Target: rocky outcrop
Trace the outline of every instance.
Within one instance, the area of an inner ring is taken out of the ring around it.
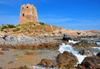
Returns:
[[[67,69],[71,67],[72,67],[77,64],[78,61],[76,56],[71,53],[70,53],[66,51],[67,52],[61,53],[63,54],[58,54],[57,58],[56,59],[56,60],[42,59],[40,63],[40,65],[42,65],[48,67],[54,67],[63,68],[67,68]]]
[[[63,40],[68,41],[69,40],[73,40],[77,38],[76,36],[67,34],[68,33],[64,33],[63,36]]]
[[[95,56],[93,52],[91,50],[87,49],[82,49],[84,50],[80,50],[79,53],[81,55],[91,56]]]
[[[35,37],[37,38],[33,37],[35,38],[31,37],[29,37],[24,35],[20,36],[10,35],[4,35],[4,36],[0,38],[0,47],[9,47],[17,49],[19,49],[24,48],[22,49],[27,48],[29,48],[31,46],[32,49],[39,48],[37,49],[45,48],[49,48],[47,49],[51,48],[58,49],[59,45],[58,44],[62,43],[62,42],[56,39],[52,38],[50,39],[49,37],[43,38]]]

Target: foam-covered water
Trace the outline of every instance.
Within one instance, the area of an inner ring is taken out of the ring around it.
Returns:
[[[72,53],[77,57],[79,62],[77,63],[81,63],[86,56],[87,55],[82,55],[78,54],[80,49],[81,50],[83,49],[79,48],[81,49],[78,48],[75,48],[70,45],[69,44],[65,45],[65,43],[61,43],[63,44],[59,46],[59,50],[57,50],[61,53],[63,53],[65,51],[71,52]],[[91,47],[93,48],[89,48],[91,51],[92,49],[92,52],[96,55],[99,51],[100,53],[100,47]],[[79,42],[81,41],[77,41],[69,40],[69,42],[67,43],[73,43],[74,44]]]
[[[79,42],[81,41],[77,41],[69,40],[68,43],[73,43],[74,44]]]
[[[28,66],[32,69],[59,69],[57,68],[48,68],[50,67],[46,68],[44,67],[32,66]]]
[[[77,57],[79,62],[77,63],[81,63],[82,61],[86,56],[86,55],[83,56],[77,53],[79,52],[75,50],[74,49],[71,45],[67,44],[66,46],[65,43],[61,43],[63,44],[59,46],[59,50],[57,50],[61,53],[63,53],[65,51],[71,52],[72,53]]]
[[[100,47],[100,42],[96,42],[98,46],[99,45]]]

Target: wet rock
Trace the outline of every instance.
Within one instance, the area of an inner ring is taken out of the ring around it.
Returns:
[[[96,56],[100,57],[100,52],[98,53],[97,54]]]
[[[9,51],[9,49],[8,48],[4,48],[1,50],[5,51]]]
[[[72,66],[77,64],[78,61],[76,56],[71,53],[70,53],[66,51],[66,52],[63,53],[58,55],[56,61],[57,59],[58,66],[62,68],[64,67],[67,68],[73,67]]]
[[[84,48],[88,48],[95,47],[99,47],[99,45],[97,45],[97,44],[93,42],[89,42],[88,40],[83,40],[75,44],[73,44],[73,47]]]
[[[91,50],[87,49],[82,49],[84,50],[80,50],[79,53],[81,55],[91,56],[95,56],[93,52]]]
[[[0,55],[3,55],[5,53],[1,52],[0,51]]]
[[[79,66],[83,66],[87,69],[100,69],[100,57],[96,56],[91,56],[93,57],[86,57]]]

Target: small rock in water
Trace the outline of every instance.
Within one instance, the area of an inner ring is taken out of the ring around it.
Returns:
[[[9,51],[9,49],[8,48],[4,48],[1,50],[5,51]]]
[[[0,51],[0,55],[3,55],[5,53],[1,52]]]
[[[84,49],[78,52],[80,53],[78,54],[82,55],[91,56],[95,56],[93,52],[91,50],[87,49]]]
[[[57,63],[55,62],[53,61],[55,60],[43,59],[42,59],[40,63],[42,65],[49,67],[57,67]]]

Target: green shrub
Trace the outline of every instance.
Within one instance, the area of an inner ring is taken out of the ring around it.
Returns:
[[[43,22],[39,22],[40,25],[44,25],[44,23]]]
[[[6,29],[4,32],[7,33]]]
[[[21,28],[17,28],[12,31],[14,32],[21,30],[19,29]]]
[[[3,26],[1,29],[2,32],[3,30],[4,29],[9,28],[7,26]]]
[[[8,24],[8,28],[17,28],[15,27],[17,26],[13,25]]]
[[[8,25],[4,25],[1,27],[1,31],[3,31],[3,29],[10,28],[16,28],[16,26],[14,25],[6,24]]]

